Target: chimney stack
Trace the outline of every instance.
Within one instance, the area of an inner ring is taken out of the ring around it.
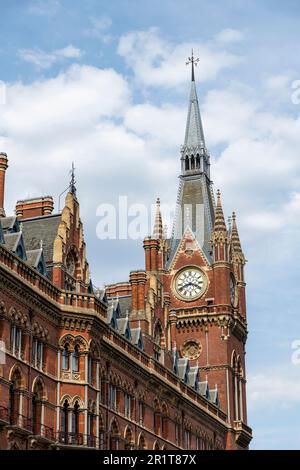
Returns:
[[[16,215],[19,220],[36,217],[50,215],[52,214],[54,206],[54,202],[52,196],[46,196],[44,197],[40,197],[24,200],[17,201],[16,208]]]

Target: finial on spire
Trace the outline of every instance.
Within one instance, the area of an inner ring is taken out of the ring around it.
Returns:
[[[72,162],[72,167],[70,172],[71,174],[71,178],[69,187],[70,193],[76,196],[76,188],[75,173],[75,169],[74,162]]]
[[[194,69],[194,65],[198,66],[197,65],[198,61],[199,63],[199,58],[194,58],[193,52],[193,48],[192,51],[191,57],[188,57],[188,62],[187,60],[186,65],[192,64],[191,77],[191,81],[194,82],[195,80]]]

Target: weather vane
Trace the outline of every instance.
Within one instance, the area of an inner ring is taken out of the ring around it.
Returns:
[[[194,74],[194,65],[198,66],[197,65],[199,61],[199,58],[194,58],[193,52],[193,48],[192,51],[191,57],[188,57],[188,62],[187,60],[186,65],[192,64],[192,81],[195,81]]]

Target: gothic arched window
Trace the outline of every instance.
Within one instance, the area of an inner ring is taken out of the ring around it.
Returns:
[[[185,170],[189,170],[189,158],[187,155],[185,158]]]
[[[80,346],[76,345],[72,354],[72,371],[74,372],[78,372],[79,370],[79,347]]]
[[[65,345],[62,354],[62,369],[64,370],[68,370],[69,368],[69,346],[67,345]]]
[[[193,154],[191,157],[191,169],[195,169],[195,159]]]

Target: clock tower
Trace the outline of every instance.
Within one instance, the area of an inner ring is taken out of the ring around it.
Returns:
[[[194,66],[196,62],[193,56],[189,60],[192,70],[192,76],[184,143],[181,148],[179,186],[177,200],[177,207],[171,239],[165,239],[159,201],[157,203],[157,210],[153,235],[144,240],[148,289],[146,312],[145,318],[149,326],[149,333],[156,337],[158,325],[161,350],[159,361],[164,362],[163,351],[171,350],[180,358],[187,358],[190,367],[199,367],[201,383],[207,383],[209,389],[217,393],[219,406],[226,413],[229,430],[227,448],[246,448],[251,438],[247,430],[246,393],[245,348],[247,333],[244,271],[245,259],[241,246],[235,214],[230,217],[229,225],[226,224],[222,208],[220,191],[217,191],[215,201],[210,174],[210,155],[206,146],[196,89]]]

